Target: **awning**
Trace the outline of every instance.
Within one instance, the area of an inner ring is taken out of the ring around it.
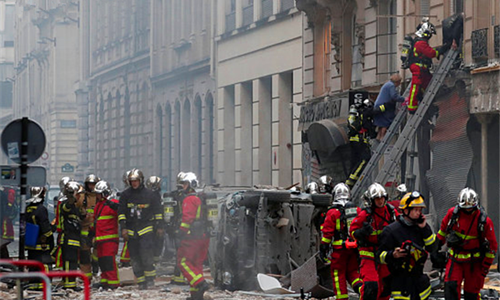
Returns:
[[[330,154],[334,152],[338,147],[345,145],[349,143],[349,139],[347,133],[347,122],[346,118],[337,118],[339,119],[332,120],[326,119],[314,122],[309,127],[307,131],[307,136],[309,144],[310,149],[314,151],[322,152],[326,154]]]

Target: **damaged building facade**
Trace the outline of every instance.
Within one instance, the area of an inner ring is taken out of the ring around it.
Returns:
[[[343,166],[342,162],[348,154],[348,139],[342,124],[346,122],[349,99],[358,93],[375,97],[378,90],[389,78],[390,74],[399,72],[408,84],[411,77],[409,71],[401,70],[399,58],[404,35],[413,34],[422,16],[429,16],[438,33],[430,41],[431,46],[442,45],[441,22],[446,18],[462,11],[465,15],[464,21],[462,62],[459,68],[451,70],[434,101],[434,106],[440,112],[431,118],[430,126],[420,129],[417,135],[418,152],[415,167],[417,178],[416,187],[431,199],[431,210],[439,220],[456,201],[457,193],[465,186],[472,187],[479,192],[482,204],[497,225],[499,218],[498,198],[499,194],[499,101],[498,91],[500,47],[500,4],[492,1],[428,0],[403,1],[345,0],[326,1],[316,0],[297,0],[297,7],[306,14],[308,22],[304,29],[303,85],[304,101],[302,105],[300,126],[304,140],[303,151],[308,153],[303,160],[304,177],[311,180],[323,174],[329,174],[339,181],[346,180],[349,166]],[[340,107],[337,113],[321,113],[317,106]],[[406,175],[404,171],[394,179],[403,183]],[[330,143],[318,143],[320,139]]]

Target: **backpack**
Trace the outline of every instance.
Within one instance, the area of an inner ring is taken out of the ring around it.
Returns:
[[[414,47],[415,41],[410,35],[406,35],[404,38],[400,58],[402,62],[401,68],[404,69],[408,69],[413,62],[414,58],[414,53],[413,49]]]

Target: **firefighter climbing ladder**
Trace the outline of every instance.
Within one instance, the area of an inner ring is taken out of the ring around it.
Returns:
[[[409,143],[413,140],[416,130],[420,125],[425,115],[453,64],[459,52],[458,50],[450,49],[436,71],[434,73],[433,77],[415,114],[410,117],[389,155],[389,159],[385,160],[383,166],[376,177],[375,181],[384,184],[388,179],[401,158]],[[370,183],[370,179],[380,160],[398,129],[405,119],[406,113],[406,109],[401,109],[392,123],[383,139],[376,149],[370,160],[352,190],[352,198],[357,203],[360,195]],[[409,90],[409,86],[403,95],[407,97]]]

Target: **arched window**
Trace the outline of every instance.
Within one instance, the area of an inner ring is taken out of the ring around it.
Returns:
[[[380,75],[377,81],[382,82],[386,81],[390,74],[397,73],[399,68],[398,62],[397,35],[397,19],[394,17],[389,17],[397,14],[397,0],[390,0],[388,1],[380,2],[378,7],[379,11],[379,15],[386,16],[378,19],[377,26],[378,26],[377,31],[378,31],[377,38],[377,75]]]
[[[181,109],[180,102],[177,100],[175,104],[174,121],[174,140],[175,154],[173,158],[174,162],[175,160],[175,166],[174,164],[176,174],[181,171],[181,115]]]
[[[353,14],[351,19],[352,55],[352,62],[351,83],[351,87],[353,88],[361,86],[362,82],[363,60],[361,49],[362,45],[361,44],[360,31],[364,29],[362,29],[363,24],[358,24],[357,21],[356,14]]]
[[[172,148],[172,125],[173,127],[172,120],[172,110],[170,104],[171,103],[167,103],[165,110],[165,120],[164,124],[165,128],[164,133],[164,144],[163,142],[164,147],[163,151],[165,159],[166,165],[163,166],[166,168],[166,173],[167,178],[166,183],[167,184],[166,189],[171,191],[171,184],[172,180],[175,180],[177,174],[173,174],[174,170],[172,168],[172,161],[173,157]]]

